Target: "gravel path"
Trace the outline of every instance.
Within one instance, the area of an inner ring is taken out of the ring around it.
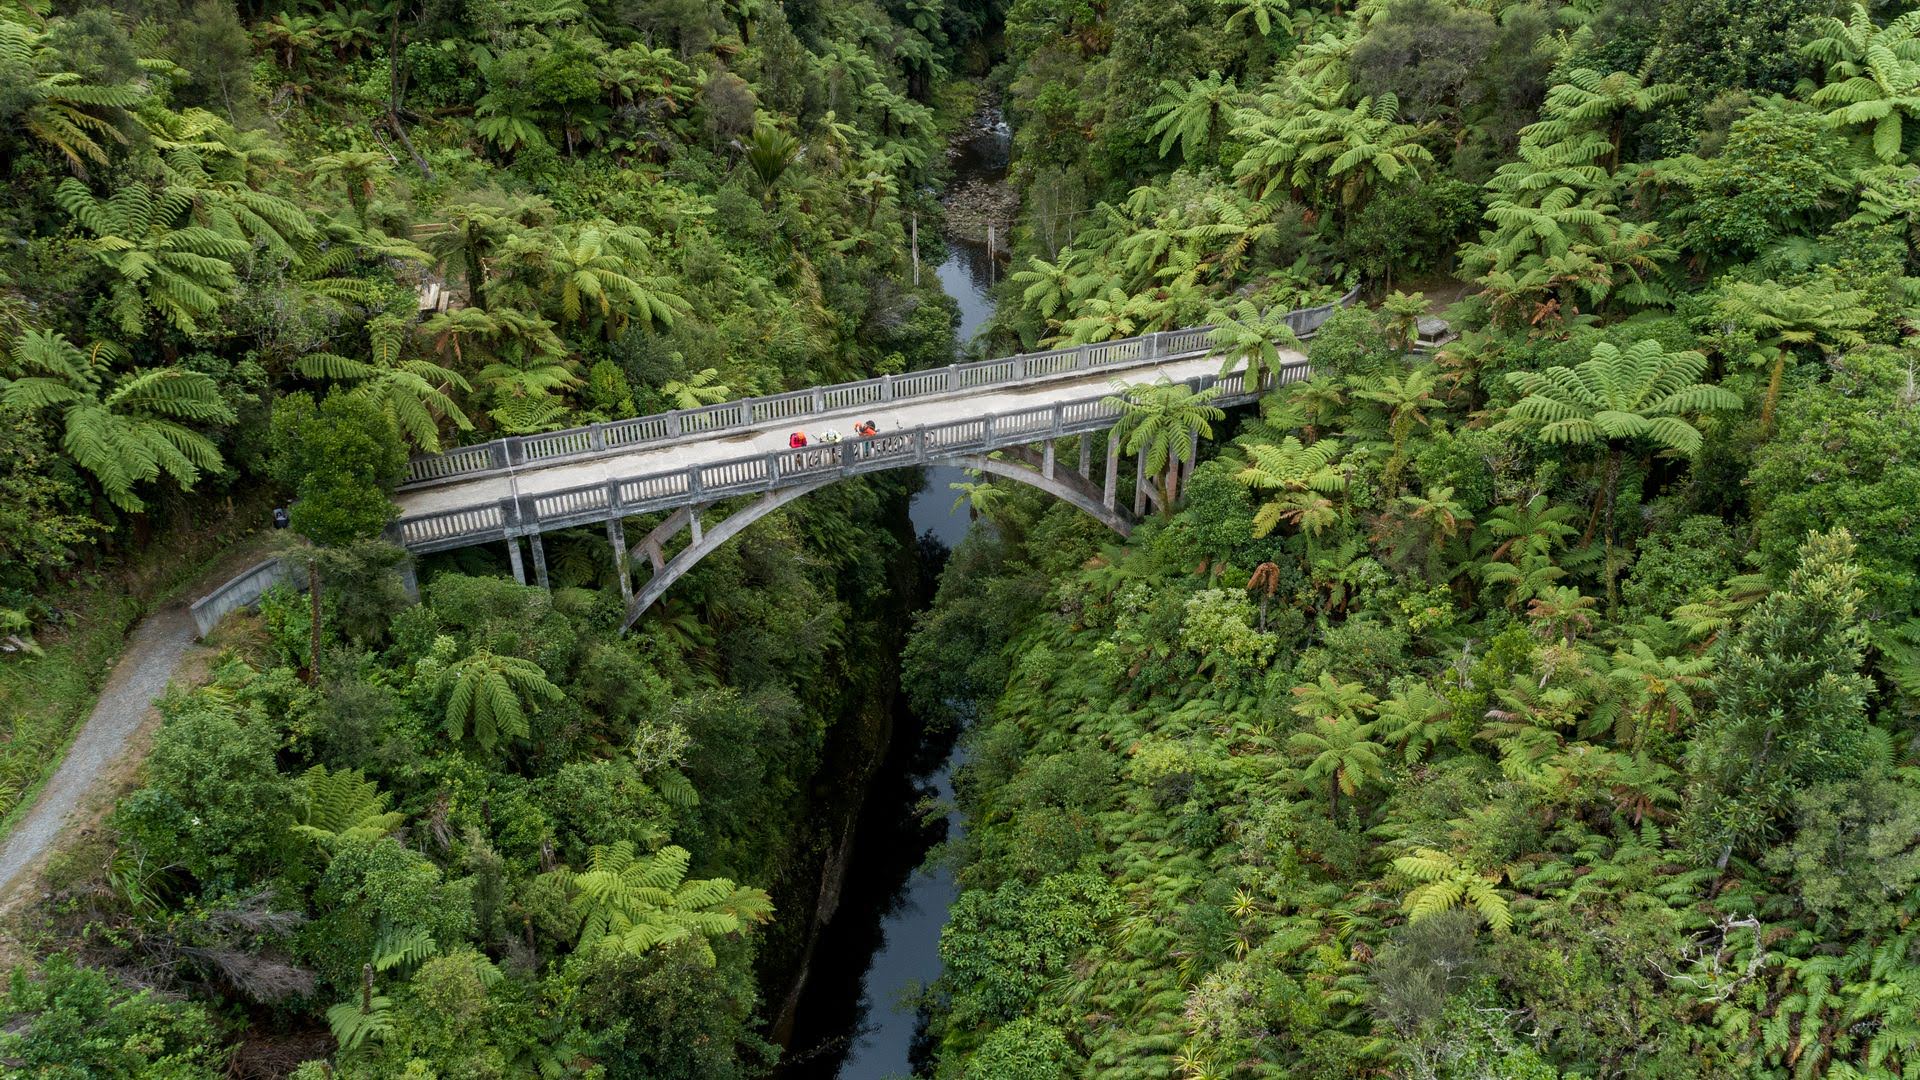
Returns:
[[[153,702],[165,691],[176,669],[195,641],[195,625],[185,605],[167,606],[144,619],[130,635],[127,647],[110,674],[91,713],[55,774],[39,792],[36,802],[0,847],[0,896],[5,896],[50,850],[72,813],[90,802],[96,785],[125,750],[129,738],[139,729]]]

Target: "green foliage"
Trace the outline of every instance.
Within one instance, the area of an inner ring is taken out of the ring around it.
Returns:
[[[385,810],[390,797],[356,771],[344,770],[330,773],[324,764],[312,766],[300,779],[305,789],[296,806],[295,823],[290,827],[296,834],[327,850],[348,840],[374,840],[397,829],[405,819],[403,813]]]
[[[1497,890],[1500,874],[1485,874],[1472,864],[1447,853],[1427,848],[1416,848],[1410,854],[1393,859],[1394,870],[1417,884],[1407,894],[1403,904],[1410,920],[1416,923],[1462,905],[1473,909],[1497,933],[1512,929],[1513,921],[1508,902]]]
[[[568,1001],[573,1002],[591,1053],[607,1064],[607,1075],[618,1080],[743,1080],[764,1073],[779,1051],[755,1032],[753,1021],[756,996],[750,972],[738,966],[711,966],[692,942],[639,954],[604,949],[581,957],[568,972]]]
[[[472,881],[448,881],[441,869],[423,855],[403,847],[392,837],[342,839],[313,888],[311,906],[314,918],[298,935],[304,953],[337,992],[359,999],[360,1016],[347,1020],[363,1028],[377,1027],[379,1007],[367,1005],[370,983],[365,972],[391,967],[393,955],[416,955],[422,945],[459,942],[471,932],[474,916]]]
[[[1144,385],[1115,384],[1118,392],[1105,400],[1122,414],[1119,428],[1126,451],[1141,457],[1149,474],[1161,477],[1161,509],[1169,515],[1179,492],[1177,475],[1182,462],[1190,463],[1195,454],[1193,446],[1198,439],[1213,437],[1212,423],[1225,417],[1224,411],[1209,402],[1220,393],[1219,386],[1198,390],[1165,381]]]
[[[204,885],[235,887],[260,880],[291,848],[298,784],[279,773],[274,756],[281,739],[269,711],[281,689],[266,678],[232,670],[221,694],[167,697],[160,703],[165,721],[146,760],[145,785],[121,804],[114,817],[115,830],[152,866],[178,866]]]
[[[1164,158],[1177,142],[1186,161],[1196,163],[1212,157],[1238,96],[1238,90],[1232,79],[1222,79],[1216,70],[1203,79],[1196,78],[1183,87],[1169,79],[1161,84],[1162,97],[1151,113],[1158,118],[1151,131],[1151,135],[1162,136],[1158,152]],[[1270,24],[1267,13],[1263,10],[1254,12],[1255,20]],[[1262,26],[1263,35],[1268,27]]]
[[[956,788],[968,827],[945,854],[960,884],[929,1032],[939,1076],[1839,1076],[1913,1073],[1912,630],[1920,604],[1912,349],[1920,24],[1908,13],[1753,0],[1300,6],[1277,0],[982,5],[493,3],[401,13],[240,9],[206,0],[180,11],[0,12],[0,147],[15,197],[0,230],[0,636],[30,624],[50,659],[64,657],[58,585],[270,478],[292,494],[315,595],[264,601],[265,635],[238,619],[214,685],[169,700],[148,774],[35,927],[206,1006],[159,1005],[79,974],[0,1051],[17,1070],[179,1076],[226,1068],[206,1016],[255,1014],[262,971],[315,992],[276,999],[290,1028],[331,1021],[338,1075],[747,1077],[770,1069],[768,973],[792,966],[808,932],[800,909],[747,935],[837,841],[818,769],[871,739],[848,726],[892,692],[881,658],[902,655],[906,692],[932,723],[973,722]],[[1014,131],[1012,277],[984,340],[993,353],[1213,323],[1215,363],[1275,382],[1291,341],[1279,314],[1361,289],[1305,346],[1315,374],[1235,417],[1175,384],[1125,388],[1127,448],[1150,459],[1162,515],[1116,546],[1073,510],[994,485],[909,641],[886,480],[825,490],[710,559],[631,635],[615,637],[601,540],[553,535],[554,594],[481,575],[480,551],[425,561],[427,604],[397,603],[381,533],[407,452],[947,362],[951,307],[913,277],[907,241],[971,91],[948,73],[988,71]],[[19,721],[5,732],[10,792],[58,742]],[[1428,360],[1407,351],[1429,309],[1463,334]],[[1229,447],[1190,463],[1197,434]]]
[[[1319,533],[1339,522],[1339,511],[1330,498],[1346,490],[1347,476],[1333,464],[1341,449],[1335,440],[1328,439],[1306,446],[1290,435],[1276,445],[1259,443],[1246,446],[1248,462],[1236,478],[1251,490],[1276,494],[1257,511],[1252,523],[1254,537],[1265,536],[1284,520],[1304,532]]]
[[[335,392],[317,405],[308,395],[296,394],[283,399],[274,410],[272,434],[274,449],[270,464],[275,478],[295,491],[292,528],[323,546],[339,546],[378,535],[397,513],[386,497],[404,473],[406,457],[391,418],[369,399]]]
[[[83,1077],[197,1080],[222,1075],[227,1052],[221,1047],[222,1031],[202,1005],[168,999],[149,989],[134,990],[121,985],[107,973],[77,964],[70,956],[50,956],[36,968],[14,967],[0,1006],[13,1020],[8,1032],[0,1035],[0,1051],[16,1076],[39,1078]]]
[[[1025,1012],[1051,981],[1066,974],[1073,956],[1100,939],[1102,926],[1121,912],[1121,901],[1113,886],[1092,874],[1050,876],[1034,886],[1009,881],[990,891],[974,889],[964,891],[953,906],[941,938],[941,955],[948,979],[964,996],[955,1023],[1011,1020]]]
[[[1026,1017],[995,1027],[969,1059],[969,1075],[986,1080],[1067,1080],[1079,1062],[1079,1056],[1059,1029]]]
[[[1507,378],[1524,397],[1508,408],[1509,427],[1527,431],[1549,444],[1643,440],[1659,448],[1691,454],[1703,443],[1699,430],[1686,419],[1689,414],[1736,407],[1739,399],[1729,391],[1694,381],[1706,370],[1706,358],[1697,353],[1666,353],[1656,341],[1646,339],[1623,350],[1604,342],[1594,346],[1592,357],[1576,368],[1555,367],[1542,372],[1512,372]]]

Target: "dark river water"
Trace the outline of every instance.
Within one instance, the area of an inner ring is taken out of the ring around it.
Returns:
[[[963,822],[953,810],[952,770],[963,761],[953,731],[931,731],[901,700],[897,708],[888,756],[873,780],[856,827],[853,851],[838,910],[822,932],[795,1018],[794,1032],[781,1074],[785,1080],[878,1080],[913,1076],[927,1064],[920,996],[940,973],[939,937],[958,890],[946,866],[921,867],[937,843],[958,837]],[[936,269],[941,284],[957,303],[956,355],[993,314],[989,291],[996,271],[984,246],[949,237],[946,260]],[[972,521],[950,485],[968,478],[956,467],[927,468],[925,486],[911,503],[910,520],[923,541],[950,550],[964,538]],[[995,113],[976,138],[961,146],[955,161],[956,180],[1000,178],[1007,166],[1006,128]]]

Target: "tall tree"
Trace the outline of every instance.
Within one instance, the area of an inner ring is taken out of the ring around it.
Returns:
[[[1293,712],[1312,721],[1312,728],[1292,734],[1287,743],[1290,752],[1311,759],[1301,777],[1306,780],[1327,780],[1330,816],[1337,820],[1341,793],[1354,797],[1363,786],[1381,777],[1386,747],[1371,739],[1370,725],[1361,719],[1377,705],[1377,699],[1357,683],[1343,683],[1324,672],[1316,682],[1295,688]]]
[[[1253,491],[1271,493],[1273,497],[1257,511],[1253,521],[1253,537],[1267,536],[1281,521],[1288,521],[1303,531],[1314,535],[1335,523],[1339,516],[1330,499],[1346,490],[1346,471],[1333,465],[1341,449],[1336,439],[1324,439],[1306,447],[1289,435],[1277,444],[1255,443],[1245,446],[1247,462],[1236,478]]]
[[[572,905],[581,922],[577,947],[582,950],[603,948],[636,954],[681,941],[693,943],[709,966],[716,961],[709,939],[743,932],[750,925],[767,921],[772,915],[772,903],[763,890],[739,886],[727,879],[685,880],[691,856],[684,848],[670,845],[649,856],[638,855],[630,841],[621,841],[609,846],[592,848],[587,871],[557,870],[553,875],[570,889]]]
[[[1810,104],[1826,110],[1827,123],[1837,128],[1868,129],[1868,141],[1873,154],[1881,161],[1893,165],[1909,161],[1908,145],[1912,142],[1906,122],[1920,118],[1920,13],[1905,12],[1883,27],[1875,25],[1867,5],[1856,3],[1847,22],[1829,16],[1814,19],[1809,28],[1815,36],[1803,46],[1804,53],[1826,65],[1826,81],[1808,100]]]
[[[512,267],[510,295],[556,312],[562,326],[583,321],[600,326],[610,338],[634,319],[643,327],[672,326],[676,317],[689,311],[687,302],[647,268],[651,258],[643,231],[606,222],[556,227],[541,234],[517,237],[507,244],[506,257]]]
[[[425,249],[437,259],[443,273],[449,265],[458,263],[466,285],[469,304],[486,310],[489,306],[490,262],[515,238],[530,230],[550,223],[555,213],[551,204],[539,196],[507,195],[497,191],[485,189],[469,193],[441,209],[444,221],[420,225],[417,230]]]
[[[1385,466],[1382,483],[1389,495],[1397,493],[1400,487],[1399,479],[1406,460],[1407,445],[1415,430],[1429,425],[1428,412],[1440,406],[1440,402],[1434,393],[1438,385],[1431,366],[1412,369],[1404,375],[1389,375],[1370,381],[1352,392],[1355,398],[1376,403],[1385,409],[1392,452]]]
[[[92,238],[82,243],[85,249],[113,272],[110,284],[114,315],[123,333],[141,334],[149,305],[180,331],[192,334],[200,327],[198,321],[212,314],[238,283],[233,260],[246,254],[249,245],[238,236],[191,222],[195,194],[172,185],[156,189],[143,183],[128,183],[102,201],[76,179],[69,178],[55,190],[55,199]]]
[[[442,421],[450,421],[459,431],[471,430],[473,425],[448,391],[473,389],[460,373],[418,356],[409,356],[409,324],[398,316],[383,314],[368,320],[369,356],[365,360],[325,351],[305,352],[294,364],[304,376],[341,381],[355,394],[377,404],[415,446],[431,454],[441,451],[439,432]],[[459,326],[478,325],[478,320],[458,319],[441,325],[449,333],[456,322]],[[488,318],[485,327],[499,332],[499,320]]]
[[[6,94],[0,98],[0,125],[20,131],[60,153],[72,171],[84,177],[87,164],[104,165],[110,160],[105,144],[127,144],[128,109],[141,101],[145,93],[128,85],[100,85],[64,67],[43,30],[0,17],[0,63],[8,67]]]
[[[1867,343],[1861,328],[1873,321],[1877,313],[1866,304],[1863,291],[1840,289],[1832,279],[1823,277],[1806,283],[1789,286],[1775,281],[1729,283],[1722,291],[1717,313],[1755,330],[1761,344],[1747,359],[1770,370],[1761,412],[1761,425],[1770,427],[1786,367],[1796,347],[1813,347],[1827,360],[1846,349]]]
[[[506,739],[528,737],[531,731],[526,714],[542,700],[555,701],[562,697],[562,690],[549,681],[540,666],[528,660],[481,649],[447,666],[441,681],[448,691],[445,719],[449,736],[456,741],[463,739],[470,728],[476,742],[487,751]]]
[[[323,567],[332,552],[345,552],[354,544],[375,539],[398,512],[387,496],[405,474],[407,453],[392,419],[375,401],[357,395],[334,392],[318,404],[307,393],[288,395],[275,405],[270,433],[273,449],[267,464],[272,477],[295,494],[290,523],[293,531],[317,547],[289,547],[282,556],[304,563],[307,571],[310,609],[308,679],[317,676],[321,637]]]
[[[1750,854],[1774,832],[1796,793],[1807,784],[1852,777],[1873,753],[1865,706],[1873,684],[1860,670],[1868,635],[1857,610],[1863,597],[1852,537],[1844,530],[1810,535],[1800,551],[1800,561],[1780,590],[1756,604],[1720,649],[1714,711],[1697,731],[1688,750],[1687,834],[1691,849],[1724,870],[1734,853]]]
[[[1271,307],[1264,309],[1248,300],[1241,300],[1228,307],[1217,309],[1211,318],[1214,328],[1209,335],[1214,354],[1222,359],[1221,376],[1225,377],[1238,366],[1243,366],[1246,388],[1251,393],[1268,382],[1277,388],[1284,377],[1289,361],[1282,358],[1281,349],[1298,354],[1302,346],[1285,318],[1289,313]]]

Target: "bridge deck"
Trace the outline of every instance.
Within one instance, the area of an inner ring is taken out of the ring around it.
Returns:
[[[1107,392],[1117,376],[1130,383],[1152,382],[1164,376],[1175,382],[1218,372],[1221,361],[1202,352],[1120,371],[1101,371],[1024,386],[983,387],[979,392],[919,401],[884,402],[797,419],[774,419],[719,436],[542,464],[530,463],[519,468],[395,493],[403,520],[441,512],[495,504],[502,499],[530,496],[786,449],[788,436],[796,427],[814,438],[830,427],[850,439],[854,421],[873,419],[884,432],[915,428],[1085,399]],[[1297,354],[1284,354],[1290,360],[1305,360]]]

